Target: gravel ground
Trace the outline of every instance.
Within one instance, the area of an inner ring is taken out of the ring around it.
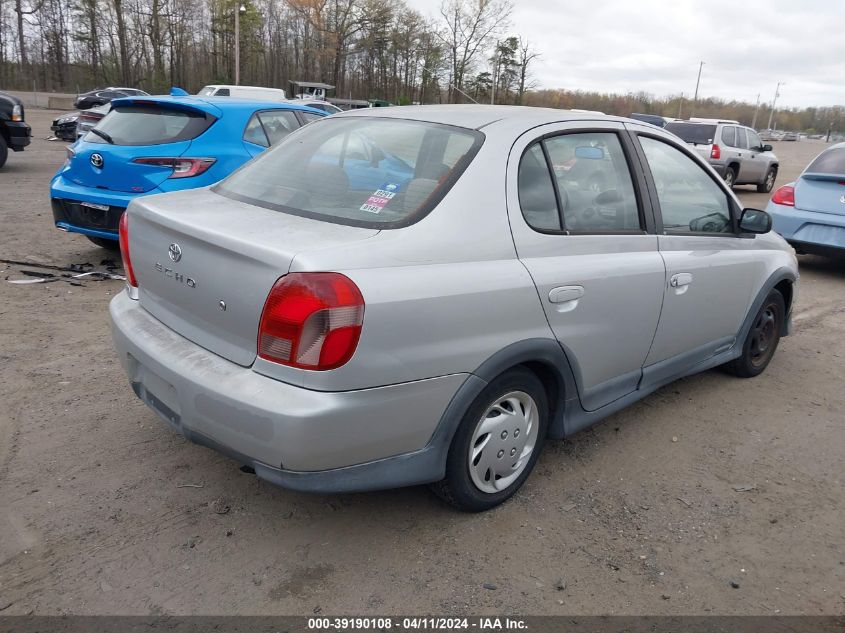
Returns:
[[[795,335],[784,340],[766,374],[744,381],[715,371],[679,381],[568,441],[550,442],[522,492],[504,506],[483,515],[459,514],[445,507],[423,488],[344,496],[313,496],[279,489],[239,470],[237,464],[175,435],[134,397],[116,360],[109,333],[107,303],[123,286],[117,281],[12,286],[1,278],[21,278],[20,267],[0,263],[0,570],[1,614],[334,614],[338,613],[705,614],[845,614],[845,487],[842,482],[845,447],[845,263],[802,256],[800,297],[795,312]],[[55,231],[49,207],[48,180],[65,156],[64,143],[45,141],[54,112],[29,111],[36,138],[24,154],[13,154],[0,175],[0,258],[57,264],[98,263],[111,255],[80,237]],[[822,146],[812,142],[778,143],[782,184],[795,175]],[[767,196],[740,189],[748,205],[764,207]]]

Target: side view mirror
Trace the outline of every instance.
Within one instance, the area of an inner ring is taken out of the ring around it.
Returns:
[[[762,151],[765,152],[769,152],[773,150],[773,149],[772,145],[768,144],[766,144],[762,146]]]
[[[742,212],[739,225],[741,232],[757,234],[764,234],[769,232],[772,227],[772,217],[766,212],[761,210],[750,208],[745,208]]]

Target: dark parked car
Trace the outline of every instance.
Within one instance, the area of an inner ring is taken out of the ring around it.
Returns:
[[[651,124],[661,128],[665,127],[668,121],[665,117],[659,115],[638,113],[630,113],[629,118]]]
[[[53,120],[51,128],[55,136],[62,140],[73,142],[77,137],[77,124],[80,112],[72,112],[63,115]]]
[[[129,96],[143,96],[149,94],[141,90],[131,88],[119,87],[107,87],[109,88],[98,89],[79,95],[74,102],[74,106],[80,110],[84,110],[93,107],[103,105],[117,98]]]
[[[20,99],[0,91],[0,169],[4,165],[7,159],[9,147],[15,152],[22,151],[30,142],[31,128],[24,120],[24,108]]]

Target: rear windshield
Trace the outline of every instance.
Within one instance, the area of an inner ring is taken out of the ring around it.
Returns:
[[[90,131],[85,137],[85,142],[130,146],[155,145],[194,139],[210,127],[216,119],[201,112],[172,109],[154,106],[116,106],[98,124],[97,129],[102,135]]]
[[[671,122],[666,125],[665,129],[681,138],[685,143],[702,144],[712,144],[716,131],[716,125],[689,123]]]
[[[478,151],[484,137],[480,132],[463,128],[399,119],[354,117],[322,120],[306,126],[216,186],[215,192],[262,207],[348,225],[378,228],[397,228],[412,224],[432,209],[454,183]]]
[[[810,164],[806,170],[807,173],[816,173],[838,175],[845,175],[845,146],[838,148],[832,148],[823,152]]]

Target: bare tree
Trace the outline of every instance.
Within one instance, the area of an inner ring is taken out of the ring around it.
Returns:
[[[449,94],[450,101],[455,102],[455,92],[453,86],[463,91],[465,78],[472,70],[482,53],[492,40],[508,23],[513,6],[509,0],[443,0],[439,11],[445,22],[445,31],[440,36],[446,46],[451,68],[451,82]]]
[[[521,105],[526,91],[535,88],[538,83],[530,78],[529,66],[533,60],[539,57],[540,53],[532,49],[528,40],[519,38],[518,43],[518,59],[517,57],[518,73],[517,103]]]

